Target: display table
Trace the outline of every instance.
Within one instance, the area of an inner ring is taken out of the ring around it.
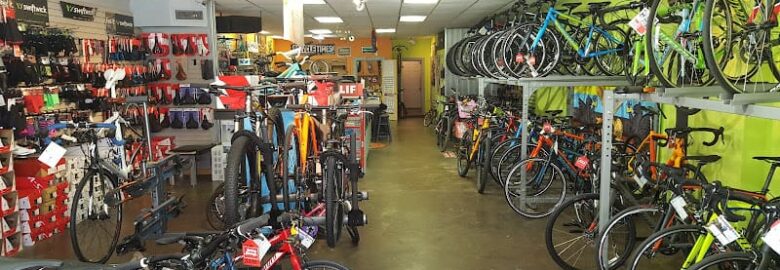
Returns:
[[[174,148],[169,152],[175,153],[184,158],[189,159],[192,164],[190,167],[190,185],[195,186],[197,182],[197,160],[199,156],[208,152],[217,144],[202,144],[200,145],[185,145]]]

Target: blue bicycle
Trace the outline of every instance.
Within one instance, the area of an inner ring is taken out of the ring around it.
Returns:
[[[590,22],[563,12],[555,8],[554,3],[549,7],[545,19],[540,23],[529,23],[519,27],[519,31],[525,38],[521,40],[525,48],[521,48],[516,56],[515,61],[526,65],[532,77],[543,77],[555,70],[562,58],[571,57],[575,63],[583,66],[594,60],[598,68],[603,74],[612,76],[623,75],[625,67],[623,54],[627,51],[627,35],[615,22],[600,26],[596,24],[596,18],[604,15],[601,11],[608,3],[592,3],[587,6],[592,18]],[[570,9],[574,9],[579,3],[563,4]],[[565,44],[561,47],[561,40],[558,35],[562,36]],[[554,26],[555,32],[550,28],[550,24]]]

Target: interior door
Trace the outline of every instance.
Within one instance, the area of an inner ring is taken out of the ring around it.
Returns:
[[[404,60],[402,63],[402,73],[401,80],[403,92],[402,98],[408,114],[410,116],[420,116],[424,114],[423,109],[423,84],[422,80],[423,72],[422,61],[416,60]]]

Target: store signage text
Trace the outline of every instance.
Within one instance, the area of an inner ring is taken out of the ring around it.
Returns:
[[[18,21],[21,23],[33,25],[48,26],[49,24],[49,17],[48,0],[15,0],[15,7]]]
[[[120,14],[108,13],[107,11],[106,16],[106,29],[109,34],[121,35],[126,36],[131,36],[135,35],[134,22],[134,17]]]
[[[331,55],[335,54],[335,45],[333,44],[308,44],[310,45],[305,45],[302,50],[301,53],[306,54],[314,54]],[[292,50],[299,48],[298,44],[293,44],[291,48]]]
[[[60,1],[63,13],[63,17],[71,19],[79,20],[84,21],[94,21],[95,13],[96,15],[97,10],[96,8],[78,5]]]
[[[339,85],[339,93],[343,96],[347,96],[358,97],[363,95],[363,84],[361,83],[342,83],[340,84]]]

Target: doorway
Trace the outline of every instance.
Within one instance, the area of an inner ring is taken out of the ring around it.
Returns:
[[[424,72],[422,60],[402,60],[401,88],[403,89],[402,100],[406,109],[407,116],[420,116],[424,115],[424,101],[423,78]]]

